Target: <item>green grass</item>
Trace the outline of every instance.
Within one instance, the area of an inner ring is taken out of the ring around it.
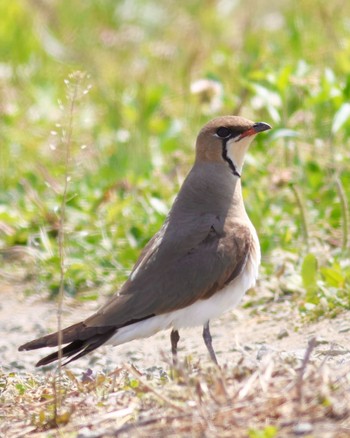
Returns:
[[[16,263],[50,296],[57,294],[60,280],[57,235],[64,180],[64,137],[67,130],[69,97],[74,81],[70,76],[75,70],[84,72],[73,116],[72,154],[66,213],[66,292],[82,300],[96,298],[96,286],[104,293],[112,293],[126,277],[142,247],[160,226],[193,159],[193,143],[202,124],[215,115],[234,113],[270,123],[274,130],[256,140],[244,169],[244,193],[248,212],[258,231],[263,253],[262,278],[278,278],[271,285],[271,295],[292,296],[297,307],[309,317],[332,316],[344,308],[350,308],[349,224],[350,174],[349,122],[350,72],[349,4],[343,0],[324,2],[320,0],[275,2],[261,1],[228,2],[222,1],[96,1],[74,2],[66,0],[42,2],[14,0],[0,4],[2,20],[0,28],[0,112],[0,245],[3,263],[1,274],[16,276],[16,264],[8,262],[8,252],[13,247],[29,248],[34,255]],[[191,84],[200,79],[209,79],[220,87],[191,94]]]

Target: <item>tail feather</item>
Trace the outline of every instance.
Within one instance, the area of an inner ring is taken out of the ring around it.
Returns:
[[[41,359],[35,366],[38,367],[49,364],[59,359],[60,354],[62,358],[71,358],[62,365],[66,365],[71,362],[85,355],[94,350],[103,344],[116,332],[115,328],[110,328],[106,333],[96,335],[86,340],[76,340],[72,342],[61,350],[61,353],[59,350]]]
[[[70,357],[75,354],[81,351],[81,350],[84,346],[84,341],[75,341],[65,347],[61,350],[61,356],[62,358],[66,357]],[[59,359],[59,351],[56,351],[51,354],[43,358],[37,362],[36,367],[41,367],[39,366],[47,365]]]
[[[141,318],[129,320],[122,325],[108,326],[92,326],[88,325],[84,322],[80,322],[66,328],[61,331],[59,337],[59,332],[52,333],[24,344],[19,347],[19,351],[39,349],[45,347],[57,347],[59,344],[67,346],[41,359],[36,365],[37,367],[46,365],[59,359],[59,356],[70,359],[63,364],[65,365],[85,355],[94,350],[103,344],[116,333],[119,329],[153,317],[154,313]],[[89,317],[90,323],[92,319]]]
[[[24,344],[19,347],[19,351],[27,350],[31,350],[46,347],[53,347],[58,345],[59,341],[59,334],[60,333],[56,332],[33,340]],[[74,341],[81,330],[82,323],[77,323],[61,331],[61,343],[66,344]]]
[[[110,326],[106,327],[87,327],[82,321],[66,328],[61,331],[61,342],[63,345],[78,340],[84,341],[89,339],[96,335],[101,335],[112,329]],[[34,340],[20,346],[18,351],[38,349],[45,347],[54,347],[58,345],[60,341],[59,332],[53,333]]]
[[[44,347],[53,347],[58,346],[61,338],[61,343],[62,345],[69,344],[64,347],[61,352],[57,351],[41,359],[36,365],[38,367],[58,360],[59,356],[70,358],[64,365],[83,356],[97,348],[107,341],[117,330],[116,327],[107,326],[103,327],[87,327],[82,321],[63,330],[60,337],[58,332],[53,333],[29,342],[20,346],[19,351],[38,349]]]

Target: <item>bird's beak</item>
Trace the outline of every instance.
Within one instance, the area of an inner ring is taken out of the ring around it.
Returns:
[[[254,130],[254,133],[257,133],[265,131],[271,129],[271,126],[268,124],[264,122],[258,122],[254,124],[252,129]]]
[[[245,137],[258,134],[258,133],[271,129],[271,126],[268,124],[264,122],[256,122],[252,127],[241,134],[237,140],[238,141]]]

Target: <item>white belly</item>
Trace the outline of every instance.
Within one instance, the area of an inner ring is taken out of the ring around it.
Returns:
[[[115,335],[109,339],[108,344],[117,345],[139,338],[143,338],[151,336],[161,330],[172,328],[178,329],[203,325],[210,320],[217,317],[236,306],[240,301],[247,290],[255,285],[260,261],[260,252],[257,247],[257,252],[251,255],[242,273],[228,285],[208,299],[198,301],[187,307],[164,314],[153,317],[119,329]]]

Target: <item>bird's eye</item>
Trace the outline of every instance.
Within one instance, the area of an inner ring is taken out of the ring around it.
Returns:
[[[225,127],[219,127],[216,132],[217,136],[221,138],[226,138],[230,136],[231,134],[231,130]]]

